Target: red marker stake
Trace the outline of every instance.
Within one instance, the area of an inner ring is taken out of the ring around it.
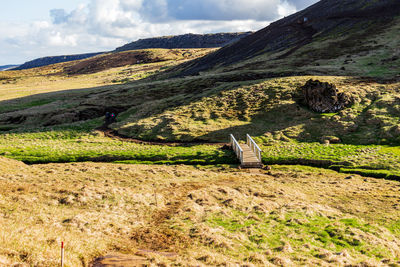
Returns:
[[[61,242],[61,267],[65,266],[64,265],[64,242]]]

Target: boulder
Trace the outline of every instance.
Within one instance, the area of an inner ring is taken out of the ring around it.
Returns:
[[[350,97],[346,94],[342,92],[339,92],[335,85],[325,82],[320,82],[319,80],[315,80],[309,79],[305,85],[301,87],[303,99],[306,105],[312,110],[316,112],[322,113],[326,113],[337,112],[341,110],[351,104]]]

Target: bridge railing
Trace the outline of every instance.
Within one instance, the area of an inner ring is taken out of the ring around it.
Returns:
[[[247,144],[256,156],[259,161],[262,162],[261,155],[262,150],[259,147],[256,143],[251,137],[249,134],[246,135],[247,139]]]
[[[232,148],[235,152],[237,156],[241,163],[243,163],[243,150],[240,146],[240,145],[232,134],[230,134],[230,141]]]

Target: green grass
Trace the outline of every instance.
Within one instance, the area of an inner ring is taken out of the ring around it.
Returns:
[[[97,119],[72,125],[58,126],[51,130],[47,128],[33,132],[24,132],[4,133],[0,135],[0,155],[32,164],[56,162],[80,162],[85,161],[114,162],[130,164],[144,163],[149,164],[177,164],[200,165],[227,164],[239,164],[232,150],[223,150],[217,145],[182,145],[178,146],[148,145],[134,143],[103,137],[100,133],[93,130],[101,123],[101,119]],[[373,145],[356,145],[336,144],[326,145],[318,143],[273,141],[263,138],[255,138],[263,150],[262,159],[264,164],[289,164],[313,166],[333,169],[345,173],[353,173],[371,177],[393,179],[397,179],[400,174],[400,148],[396,147]]]
[[[294,142],[275,142],[268,145],[261,145],[263,162],[267,164],[300,164],[335,169],[350,173],[357,173],[357,169],[370,169],[370,171],[366,170],[365,174],[369,173],[371,174],[379,172],[385,173],[385,175],[394,175],[399,174],[400,166],[400,151],[399,147],[395,147],[374,145],[362,145],[334,144],[326,145],[318,143]],[[257,139],[262,144],[262,138]]]
[[[76,162],[89,161],[110,162],[121,161],[126,163],[151,162],[162,164],[187,164],[192,165],[199,164],[203,165],[218,164],[231,164],[237,162],[231,150],[221,150],[219,146],[203,145],[177,146],[147,145],[138,144],[131,142],[126,142],[105,137],[98,136],[94,133],[86,133],[75,130],[55,130],[35,133],[24,133],[4,134],[0,135],[0,155],[32,164],[56,162]]]
[[[357,168],[340,168],[340,173],[358,174],[362,176],[368,177],[381,178],[400,181],[400,171],[379,170],[373,170]]]
[[[95,105],[114,105],[126,110],[118,115],[118,122],[111,125],[113,129],[124,135],[144,140],[189,141],[197,140],[227,142],[229,134],[233,133],[240,141],[247,133],[251,134],[264,150],[262,157],[265,164],[300,164],[334,169],[338,171],[383,177],[394,177],[400,171],[399,127],[400,120],[397,115],[400,110],[398,83],[388,84],[371,83],[365,86],[349,77],[292,77],[245,81],[237,81],[237,76],[232,73],[226,73],[219,75],[182,78],[170,81],[140,82],[113,88],[110,98],[105,98],[106,87],[97,93],[94,89],[76,94],[68,107],[59,104],[60,110],[48,110],[52,113],[28,117],[26,125],[11,125],[6,122],[0,124],[0,153],[5,156],[31,163],[94,161],[133,163],[143,162],[159,164],[233,164],[238,163],[232,153],[213,146],[170,147],[140,145],[100,137],[92,130],[102,124],[102,118],[51,127],[39,127],[54,116],[79,112],[79,116],[91,112],[92,106],[86,111],[80,103],[82,97],[87,98],[86,102]],[[337,113],[318,114],[309,110],[299,102],[299,87],[311,78],[334,83],[342,90],[351,94],[356,104]],[[33,98],[18,108],[39,107],[52,100],[51,95],[43,98]]]
[[[379,228],[364,222],[356,218],[330,218],[326,216],[314,214],[309,214],[299,211],[283,211],[280,213],[272,213],[268,215],[257,213],[252,216],[248,214],[234,210],[230,215],[216,214],[208,218],[207,222],[212,227],[219,227],[230,233],[248,233],[247,239],[240,239],[234,241],[240,248],[241,254],[247,254],[251,252],[259,252],[269,248],[279,251],[284,244],[289,244],[296,251],[301,251],[301,247],[306,243],[312,246],[327,249],[338,254],[346,248],[356,254],[372,257],[379,259],[390,256],[390,252],[388,248],[367,241],[360,236],[360,232],[374,236],[380,236]],[[240,257],[238,253],[233,251],[227,253]],[[248,219],[255,217],[259,219]],[[306,253],[313,253],[311,250]]]
[[[17,110],[21,110],[33,107],[45,105],[51,103],[55,101],[55,99],[38,99],[40,100],[36,100],[24,103],[18,104],[12,104],[8,105],[6,104],[1,106],[0,108],[0,112],[5,112],[5,111],[9,112]]]
[[[391,222],[387,227],[393,234],[400,235],[400,220],[393,222]]]

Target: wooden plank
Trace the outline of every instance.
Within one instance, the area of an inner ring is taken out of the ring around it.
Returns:
[[[257,156],[250,147],[246,144],[239,144],[236,140],[232,134],[230,136],[232,148],[240,159],[241,160],[241,164],[240,166],[244,168],[262,168],[263,166],[262,162],[257,157]],[[254,142],[248,134],[247,138]],[[242,151],[242,155],[240,155],[240,151]],[[257,148],[259,147],[254,143]]]
[[[241,146],[243,150],[243,163],[241,164],[246,165],[244,164],[260,163],[259,159],[258,159],[254,153],[247,144],[242,144]]]

